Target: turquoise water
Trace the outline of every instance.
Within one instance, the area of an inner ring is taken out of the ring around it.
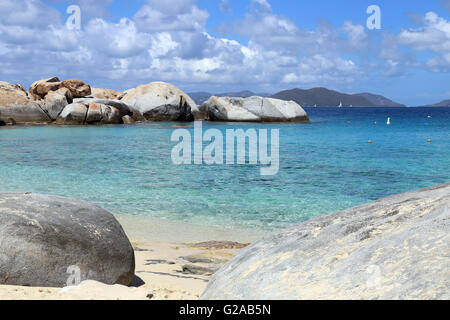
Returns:
[[[204,123],[204,129],[217,128],[223,131],[227,128],[280,128],[280,172],[274,176],[261,176],[258,165],[211,166],[203,165],[174,166],[171,159],[173,123],[153,123],[130,126],[64,127],[49,126],[0,128],[0,191],[25,191],[54,194],[82,199],[102,206],[116,214],[142,216],[209,225],[273,230],[314,217],[361,204],[381,197],[450,181],[450,108],[419,109],[347,108],[307,108],[312,124],[244,124]],[[392,125],[386,126],[386,117],[391,117]]]

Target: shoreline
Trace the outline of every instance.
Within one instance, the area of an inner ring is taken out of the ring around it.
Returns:
[[[202,225],[193,223],[177,221],[172,221],[148,217],[130,216],[114,214],[115,218],[119,221],[131,242],[156,243],[182,243],[186,244],[210,241],[233,241],[241,243],[251,243],[277,232],[278,231],[267,231],[254,229],[238,228],[234,228]]]
[[[5,285],[0,285],[0,300],[148,300],[198,300],[205,290],[212,275],[216,271],[223,265],[232,259],[244,247],[236,247],[234,243],[218,242],[216,248],[213,241],[202,246],[202,244],[170,243],[166,242],[148,243],[137,241],[130,239],[135,251],[136,268],[133,283],[128,287],[120,285],[107,285],[94,281],[83,281],[79,286],[59,288],[43,287],[32,287]]]
[[[115,215],[128,237],[134,249],[136,263],[134,280],[131,286],[107,285],[94,281],[86,281],[75,287],[55,288],[0,285],[0,300],[153,300],[198,300],[205,289],[213,273],[230,260],[241,250],[251,243],[270,233],[255,230],[231,229],[205,226],[182,222],[176,222],[150,218]]]

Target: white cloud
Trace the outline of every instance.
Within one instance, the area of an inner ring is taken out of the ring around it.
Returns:
[[[0,10],[1,24],[9,26],[16,26],[33,28],[38,29],[46,29],[51,23],[60,24],[61,14],[56,10],[45,5],[41,2],[37,0],[18,0],[14,1],[0,1]]]
[[[420,28],[402,30],[398,37],[398,42],[401,44],[418,51],[427,51],[435,55],[426,61],[424,65],[437,72],[447,72],[450,68],[450,21],[440,17],[435,12],[429,12],[425,15],[424,26]]]
[[[14,5],[0,5],[1,12],[20,12],[25,17],[34,17],[46,11],[47,24],[36,24],[22,23],[23,18],[12,20],[10,24],[0,23],[0,51],[5,60],[0,65],[11,80],[31,82],[39,78],[57,75],[61,77],[77,77],[112,88],[123,89],[154,80],[170,81],[187,88],[200,85],[215,86],[239,86],[269,88],[272,92],[274,83],[316,84],[322,82],[350,81],[359,73],[357,64],[350,59],[339,58],[340,48],[357,47],[367,37],[360,26],[346,22],[342,28],[335,29],[331,26],[323,25],[316,30],[302,31],[291,20],[272,13],[270,4],[265,0],[252,0],[253,6],[244,19],[236,22],[236,26],[242,34],[249,38],[248,44],[244,45],[234,40],[212,36],[205,30],[209,13],[197,7],[195,0],[176,0],[164,1],[148,0],[138,11],[132,19],[122,18],[116,23],[97,17],[84,22],[82,30],[69,31],[65,28],[63,18],[57,11],[53,11],[38,0],[21,0]],[[323,54],[328,51],[332,54]]]
[[[332,86],[364,79],[369,72],[389,76],[399,76],[406,67],[415,67],[419,64],[399,50],[400,45],[409,47],[414,51],[432,51],[435,55],[421,65],[437,71],[450,66],[450,22],[432,13],[427,14],[423,28],[403,30],[399,35],[385,34],[382,41],[376,49],[364,26],[348,21],[337,27],[325,22],[310,30],[301,29],[292,20],[274,13],[267,0],[251,0],[250,9],[243,18],[220,28],[224,33],[221,38],[212,35],[205,29],[210,13],[199,8],[196,0],[147,0],[132,18],[123,18],[113,21],[105,18],[108,14],[107,9],[111,1],[107,0],[102,10],[82,14],[84,20],[82,30],[68,30],[64,25],[66,17],[39,0],[0,1],[0,15],[8,18],[0,20],[0,67],[6,81],[22,82],[26,85],[37,79],[56,75],[62,78],[77,77],[97,86],[125,89],[144,83],[157,80],[172,82],[188,90],[215,88],[231,87],[252,88],[273,91],[290,86]],[[231,33],[248,39],[245,44],[227,38]],[[92,9],[100,5],[101,1],[92,1]],[[74,3],[85,4],[86,0],[78,0]],[[48,0],[57,3],[63,0]]]
[[[135,15],[134,18],[140,30],[146,32],[154,32],[169,31],[173,32],[178,31],[192,32],[199,31],[204,31],[204,28],[209,15],[207,11],[201,10],[195,5],[195,1],[189,0],[167,0],[163,1],[157,0],[149,0],[147,4],[142,7]]]
[[[79,6],[81,10],[81,14],[82,22],[84,21],[86,22],[93,18],[101,18],[110,17],[110,12],[109,14],[108,9],[112,4],[114,0],[72,0],[69,2],[66,0],[42,0],[44,4],[54,4],[75,5]]]
[[[259,7],[265,10],[270,11],[272,10],[271,6],[268,2],[267,0],[252,0],[252,3],[256,5],[257,5],[261,6]]]
[[[138,31],[135,23],[127,18],[123,18],[117,23],[111,23],[99,18],[97,18],[90,21],[85,28],[84,36],[89,47],[109,56],[116,58],[128,58],[142,53],[150,44],[151,38],[148,34],[140,33]]]

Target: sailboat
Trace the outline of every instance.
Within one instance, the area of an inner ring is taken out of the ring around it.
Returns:
[[[390,125],[391,124],[391,120],[390,116],[387,120],[387,125]]]
[[[340,104],[338,107],[341,108],[343,107],[343,105],[341,101]]]

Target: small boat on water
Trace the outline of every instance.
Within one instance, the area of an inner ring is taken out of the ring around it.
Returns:
[[[387,125],[390,125],[391,124],[391,120],[390,116],[387,120]]]
[[[343,107],[343,105],[341,101],[340,104],[338,107],[341,108]]]

